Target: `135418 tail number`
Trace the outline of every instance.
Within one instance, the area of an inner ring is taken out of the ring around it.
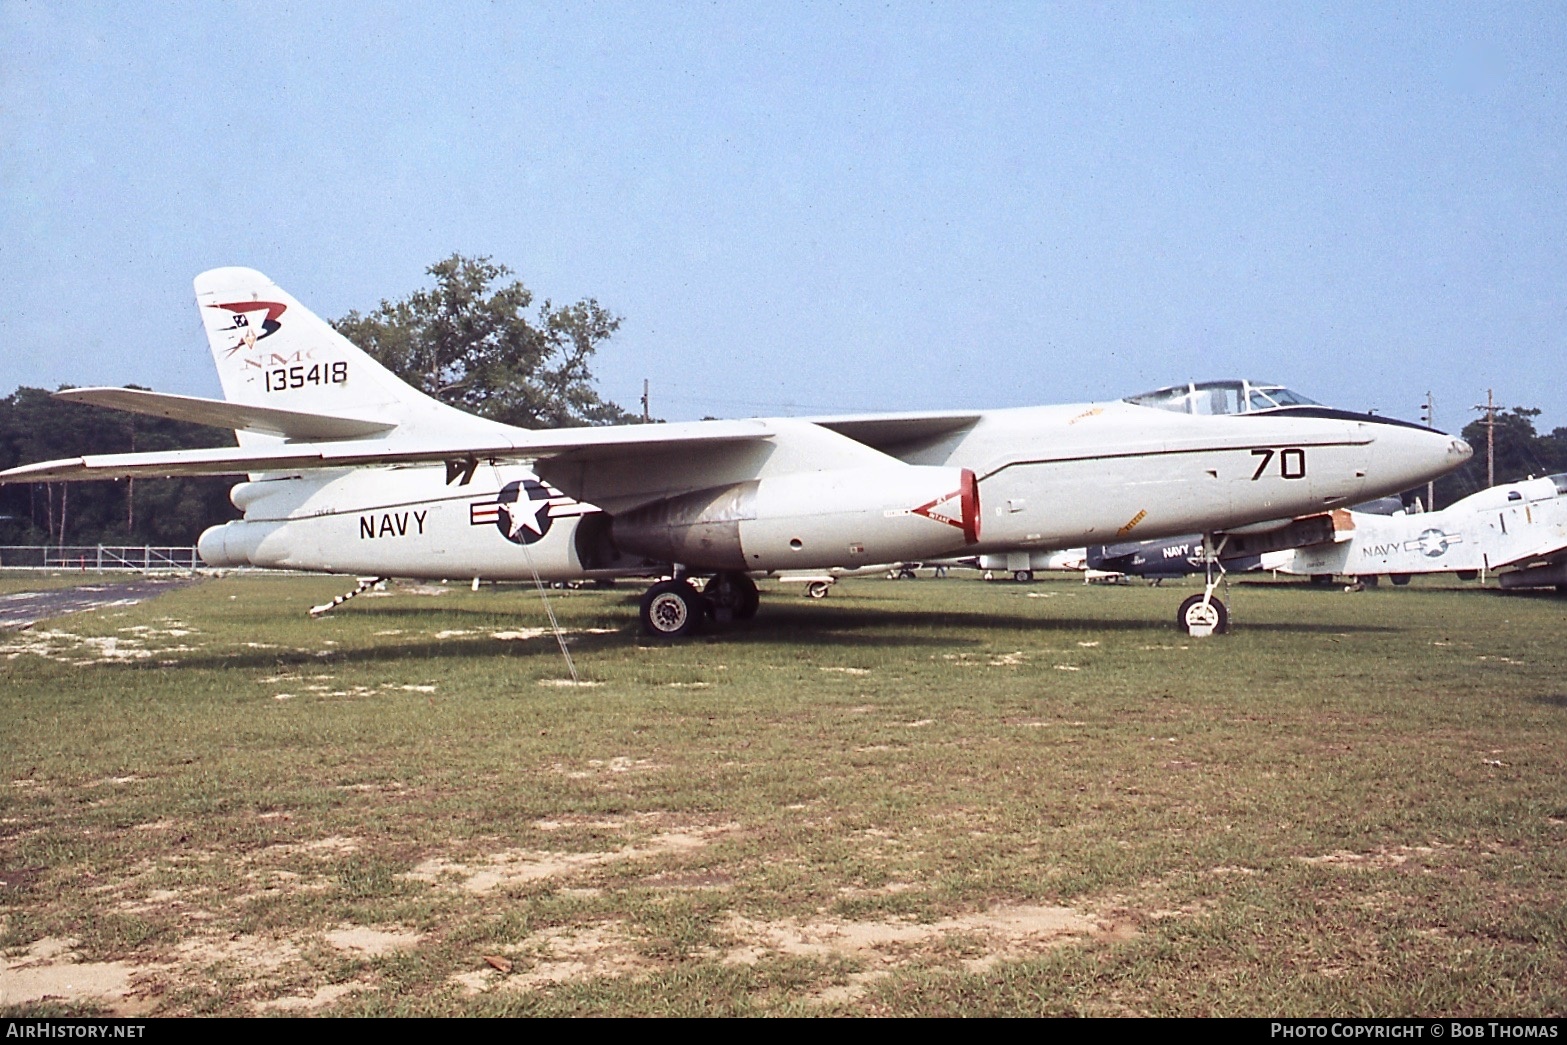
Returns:
[[[265,382],[266,392],[276,392],[302,388],[308,385],[345,384],[347,377],[347,361],[337,361],[329,363],[272,368],[266,371]]]

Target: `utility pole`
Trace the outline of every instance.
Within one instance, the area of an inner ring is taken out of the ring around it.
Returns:
[[[645,378],[643,392],[641,397],[642,413],[642,423],[650,423],[650,411],[649,380]]]
[[[1428,390],[1425,403],[1422,410],[1422,422],[1429,428],[1435,429],[1434,418],[1434,395]],[[1435,511],[1434,492],[1434,480],[1428,482],[1425,511]]]
[[[1487,488],[1494,486],[1494,436],[1496,407],[1494,403],[1493,390],[1488,389],[1487,402],[1484,406],[1477,406],[1473,408],[1486,413],[1486,418],[1482,423],[1487,428]]]

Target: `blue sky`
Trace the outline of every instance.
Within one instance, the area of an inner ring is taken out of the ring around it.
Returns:
[[[0,394],[18,385],[136,383],[181,394],[218,395],[190,292],[192,276],[218,264],[258,267],[327,318],[417,289],[429,264],[454,252],[493,255],[545,299],[596,298],[625,319],[596,362],[602,393],[632,409],[649,377],[655,413],[667,418],[1023,405],[1115,397],[1191,378],[1246,376],[1281,381],[1323,402],[1414,418],[1432,390],[1441,427],[1459,429],[1492,387],[1502,405],[1541,406],[1543,429],[1567,424],[1567,13],[1563,4],[548,4],[60,4],[0,0],[0,276]]]

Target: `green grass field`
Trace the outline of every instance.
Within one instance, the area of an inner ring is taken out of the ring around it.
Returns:
[[[551,593],[584,684],[573,687],[534,591],[402,586],[310,621],[304,610],[350,587],[343,579],[228,577],[130,607],[71,616],[0,636],[4,787],[0,824],[0,1001],[6,1014],[81,1014],[648,1015],[1542,1015],[1567,1013],[1567,600],[1433,584],[1353,593],[1263,582],[1232,588],[1233,635],[1190,640],[1172,625],[1182,588],[850,579],[820,602],[771,586],[758,619],[673,646],[638,637],[634,588]]]

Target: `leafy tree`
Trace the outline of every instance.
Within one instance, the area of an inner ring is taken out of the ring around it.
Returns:
[[[518,280],[509,280],[512,271],[487,257],[469,258],[455,254],[427,268],[435,284],[398,301],[384,301],[368,316],[352,311],[332,325],[408,383],[429,395],[471,413],[528,428],[625,423],[636,419],[617,404],[601,399],[593,387],[589,363],[598,346],[615,332],[622,320],[591,299],[560,307],[545,299],[530,316],[533,294]]]
[[[1548,435],[1540,435],[1535,431],[1534,420],[1542,412],[1538,409],[1518,406],[1495,414],[1494,453],[1495,480],[1498,484],[1514,482],[1530,477],[1567,472],[1567,428],[1557,428]],[[1482,417],[1465,426],[1461,434],[1476,452],[1460,470],[1437,481],[1437,505],[1443,506],[1487,487],[1487,425]]]

